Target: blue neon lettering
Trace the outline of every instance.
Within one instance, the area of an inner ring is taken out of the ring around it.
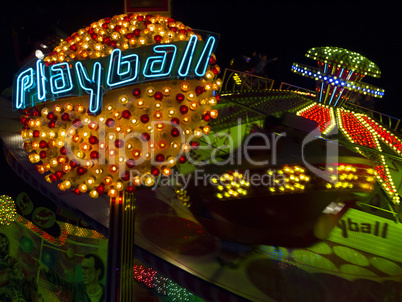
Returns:
[[[37,97],[39,101],[45,101],[46,99],[46,81],[47,81],[45,73],[45,66],[40,59],[36,63],[36,73]]]
[[[197,42],[197,37],[196,35],[192,35],[189,40],[183,56],[178,70],[178,74],[183,77],[185,77],[188,75],[192,61]]]
[[[33,61],[30,66],[20,72],[15,79],[15,93],[13,97],[13,110],[21,109],[42,102],[72,95],[90,94],[88,111],[97,115],[102,109],[103,93],[108,90],[127,85],[165,78],[204,76],[208,66],[210,56],[216,42],[215,38],[211,36],[204,42],[199,41],[197,35],[192,35],[187,42],[179,42],[175,44],[159,44],[138,52],[131,50],[123,52],[118,49],[113,50],[109,58],[103,58],[82,62],[63,62],[47,67],[42,60]],[[150,49],[153,55],[148,56]],[[103,64],[107,71],[103,70]],[[140,59],[145,61],[141,64]]]
[[[33,78],[34,76],[34,72],[33,68],[30,68],[24,71],[18,76],[16,84],[16,97],[15,108],[17,109],[21,109],[26,107],[27,106],[26,97],[26,93],[34,86],[34,82]]]
[[[102,80],[103,69],[100,63],[96,62],[94,65],[92,75],[92,80],[89,79],[87,72],[81,62],[77,62],[75,66],[80,87],[87,93],[90,94],[89,111],[94,114],[98,114],[101,110],[102,106],[103,93]]]
[[[212,35],[207,40],[201,55],[199,59],[195,69],[195,73],[196,75],[201,77],[205,75],[206,71],[209,61],[210,55],[211,57],[212,51],[215,43],[215,39]]]
[[[160,77],[167,76],[171,73],[177,50],[177,46],[170,44],[168,45],[158,45],[153,48],[154,52],[162,54],[163,55],[148,57],[144,67],[143,72],[144,77]]]
[[[139,58],[137,54],[126,55],[122,57],[120,49],[114,49],[111,55],[108,72],[107,79],[107,85],[111,87],[122,85],[126,85],[136,80],[138,76]]]
[[[73,84],[71,75],[71,71],[68,62],[64,62],[54,65],[50,68],[52,76],[50,78],[50,85],[52,93],[55,95],[70,92],[73,88]]]

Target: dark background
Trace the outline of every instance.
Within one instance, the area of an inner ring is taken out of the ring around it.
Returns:
[[[398,2],[376,1],[327,1],[264,1],[172,0],[172,17],[193,28],[213,31],[221,34],[217,52],[218,62],[222,68],[227,67],[231,58],[240,55],[249,55],[255,50],[272,58],[276,57],[279,59],[267,65],[266,72],[268,76],[276,80],[277,86],[282,81],[312,89],[315,81],[305,79],[292,73],[290,69],[293,62],[307,63],[314,66],[315,62],[303,56],[310,47],[335,46],[345,48],[359,53],[376,63],[382,71],[381,79],[366,78],[365,81],[385,89],[384,99],[377,99],[376,110],[401,118],[402,114],[399,104],[399,73],[402,66],[400,55],[402,51],[402,19]],[[34,49],[32,45],[35,39],[41,39],[54,32],[53,26],[69,35],[94,21],[124,12],[124,0],[113,0],[25,1],[3,1],[1,12],[1,28],[3,41],[1,51],[1,90],[11,86],[13,76],[19,69],[15,56],[16,51],[13,42],[13,36],[26,43],[21,55],[30,55]]]

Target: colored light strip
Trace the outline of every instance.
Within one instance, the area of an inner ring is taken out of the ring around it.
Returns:
[[[322,74],[320,71],[315,68],[305,66],[301,64],[294,63],[292,67],[292,71],[303,76],[306,76],[310,78],[324,82],[327,84],[345,87],[347,89],[356,92],[362,93],[365,95],[369,95],[375,97],[381,98],[384,94],[384,90],[368,84],[360,82],[346,80],[338,77],[326,74]]]
[[[402,141],[396,135],[392,133],[384,127],[380,125],[375,121],[371,118],[364,114],[361,114],[360,116],[371,130],[373,134],[374,133],[386,144],[395,151],[399,155],[401,155],[402,151]]]
[[[33,231],[34,232],[42,238],[52,244],[59,246],[63,246],[65,243],[67,239],[67,232],[65,228],[61,226],[60,225],[61,232],[60,236],[56,238],[52,236],[38,227],[30,221],[19,215],[18,214],[17,221],[17,222],[21,223],[26,227]]]
[[[332,131],[336,125],[336,121],[334,112],[332,107],[324,105],[318,103],[314,103],[298,111],[296,114],[305,118],[316,121],[319,125],[320,130],[324,136]]]
[[[336,114],[339,127],[347,139],[353,143],[375,149],[382,152],[382,149],[380,145],[376,134],[370,130],[370,126],[363,119],[361,114],[356,114],[348,110],[337,108]],[[362,150],[356,146],[356,150],[361,154],[373,160],[378,165],[375,167],[377,178],[381,186],[385,189],[384,190],[391,199],[393,203],[398,204],[401,202],[384,156],[383,154],[379,155],[369,156],[366,150]],[[360,128],[356,130],[356,124]]]

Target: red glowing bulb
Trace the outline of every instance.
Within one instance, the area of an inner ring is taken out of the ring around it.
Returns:
[[[39,155],[41,159],[45,159],[47,156],[47,155],[46,151],[42,150],[43,151],[40,151]]]
[[[50,120],[48,124],[49,129],[50,128],[54,128],[56,124],[55,120]]]
[[[65,112],[65,114],[64,112],[61,116],[61,119],[64,121],[69,121],[69,114]]]
[[[39,147],[42,149],[44,149],[48,147],[48,145],[46,141],[42,140],[41,140],[39,144]]]
[[[80,176],[84,175],[87,171],[87,169],[83,167],[78,167],[77,170],[77,174]]]
[[[33,136],[34,138],[38,138],[40,133],[38,130],[34,130],[33,132]]]
[[[90,136],[88,140],[91,145],[98,144],[99,141],[97,137],[95,136]]]
[[[133,32],[133,34],[137,37],[139,37],[141,33],[141,30],[139,29],[135,29]]]
[[[133,97],[134,95],[137,99],[138,98],[141,96],[141,90],[138,88],[136,88],[132,90]]]
[[[105,192],[105,186],[102,182],[101,184],[97,186],[95,190],[99,193],[97,194],[104,194]]]
[[[155,157],[155,158],[157,162],[163,162],[165,160],[165,156],[162,154],[157,154]]]
[[[184,101],[185,97],[183,94],[180,93],[176,95],[176,100],[178,103],[182,103]]]
[[[181,157],[180,155],[179,161],[178,159],[179,163],[183,164],[183,163],[187,162],[187,160],[186,156],[182,155]]]
[[[121,115],[123,117],[121,118],[128,119],[131,117],[131,112],[128,110],[124,110]]]
[[[157,176],[161,173],[160,172],[158,168],[156,167],[151,167],[151,174],[156,177]]]
[[[210,122],[211,117],[209,112],[208,112],[204,114],[203,114],[202,118],[203,120],[208,122],[209,120]]]
[[[174,137],[178,137],[180,135],[180,131],[176,128],[173,128],[171,131],[171,136]]]
[[[133,159],[128,159],[126,162],[126,166],[129,168],[133,168],[135,165],[135,160]]]
[[[122,148],[124,145],[124,141],[122,139],[119,139],[115,140],[115,147],[118,148]]]
[[[181,113],[182,114],[186,114],[188,111],[188,107],[185,105],[181,105],[179,109]]]
[[[40,113],[38,109],[34,108],[32,108],[30,113],[31,117],[36,117],[40,115]]]
[[[149,122],[149,116],[146,114],[145,114],[141,116],[140,119],[143,124],[144,122],[144,124]]]
[[[126,192],[130,193],[134,193],[136,190],[135,186],[131,185],[129,185],[128,187],[127,185]]]
[[[64,174],[64,172],[63,172],[59,170],[54,173],[54,175],[58,178],[56,179],[60,179]]]
[[[119,177],[124,181],[128,181],[130,178],[130,173],[127,171],[126,171]]]
[[[200,86],[197,86],[195,89],[196,94],[199,95],[203,93],[204,92],[204,88]]]
[[[154,39],[156,43],[160,43],[162,39],[162,36],[158,35],[156,35],[155,34]]]
[[[191,141],[190,144],[194,150],[197,150],[199,146],[199,143],[195,141]]]
[[[163,94],[162,93],[158,91],[159,92],[155,92],[154,97],[154,99],[159,101],[163,99]]]
[[[112,118],[108,118],[106,121],[106,125],[110,128],[111,128],[115,127],[116,123]]]
[[[57,175],[51,174],[49,175],[49,179],[52,183],[57,181],[58,180],[56,176]]]
[[[94,152],[93,150],[90,154],[90,158],[93,159],[98,159],[100,155],[99,156],[99,152],[94,150]]]
[[[81,193],[79,189],[77,188],[75,188],[71,191],[73,191],[73,193],[77,194],[75,195],[80,195]]]
[[[146,133],[142,133],[141,138],[142,141],[149,141],[150,139],[150,134],[149,134],[145,132]]]
[[[78,128],[83,127],[83,124],[80,119],[75,119],[72,124],[73,124],[74,127]]]

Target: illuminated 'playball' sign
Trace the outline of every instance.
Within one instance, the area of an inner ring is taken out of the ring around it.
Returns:
[[[125,51],[123,56],[121,49],[114,49],[109,57],[100,59],[92,59],[75,62],[64,62],[49,66],[40,60],[25,68],[16,76],[14,83],[13,109],[16,110],[34,106],[43,102],[50,101],[69,96],[90,95],[88,110],[93,114],[98,114],[102,109],[102,101],[105,91],[116,88],[153,80],[173,78],[186,78],[203,77],[206,73],[210,57],[214,48],[216,40],[215,36],[210,36],[204,41],[198,41],[197,35],[192,35],[188,41],[177,42],[169,44],[152,45]]]
[[[36,60],[21,70],[15,77],[13,103],[13,110],[23,109],[20,121],[23,126],[21,133],[29,159],[49,183],[54,183],[62,191],[71,190],[77,194],[86,193],[95,198],[104,193],[114,198],[120,190],[133,192],[137,185],[153,186],[158,177],[170,177],[176,164],[186,162],[190,151],[198,147],[197,139],[210,132],[209,121],[218,117],[217,109],[212,109],[218,102],[217,92],[221,85],[221,80],[217,77],[220,69],[213,53],[217,43],[217,34],[196,32],[180,22],[167,17],[136,14],[123,14],[99,20],[67,37],[43,60]]]

